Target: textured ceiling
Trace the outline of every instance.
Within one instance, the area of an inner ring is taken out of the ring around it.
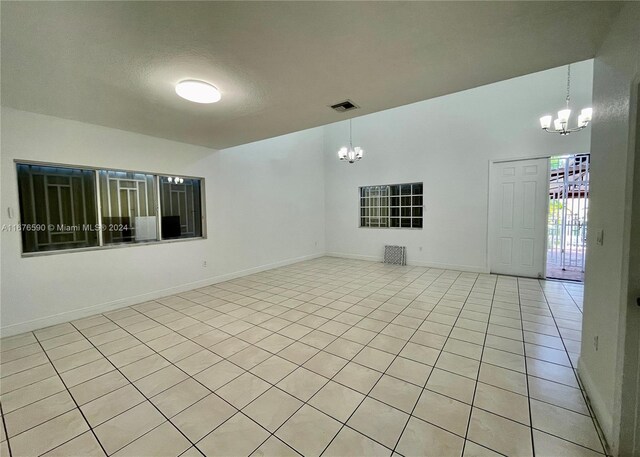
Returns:
[[[216,148],[229,147],[337,121],[593,57],[621,5],[616,2],[172,2],[1,2],[1,102],[6,106]],[[222,90],[223,101],[212,105],[195,104],[176,97],[173,84],[185,78],[205,79]],[[349,97],[362,108],[340,115],[326,106]]]

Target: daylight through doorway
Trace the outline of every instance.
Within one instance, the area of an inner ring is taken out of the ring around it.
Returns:
[[[549,197],[548,230],[546,276],[549,278],[580,281],[584,280],[589,194],[589,180],[590,154],[577,154],[550,157]]]

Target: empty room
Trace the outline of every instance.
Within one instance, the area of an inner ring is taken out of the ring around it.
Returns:
[[[640,2],[607,1],[386,1],[1,1],[0,6],[0,457],[390,456],[640,457]]]

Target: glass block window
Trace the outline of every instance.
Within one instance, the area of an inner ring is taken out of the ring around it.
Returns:
[[[382,185],[360,187],[360,227],[377,228],[423,228],[423,183],[411,183],[406,184]]]

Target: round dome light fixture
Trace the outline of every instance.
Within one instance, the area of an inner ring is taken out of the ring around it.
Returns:
[[[175,88],[176,94],[185,99],[197,103],[208,104],[218,102],[221,98],[221,93],[216,87],[206,82],[198,80],[184,80],[176,84]]]

